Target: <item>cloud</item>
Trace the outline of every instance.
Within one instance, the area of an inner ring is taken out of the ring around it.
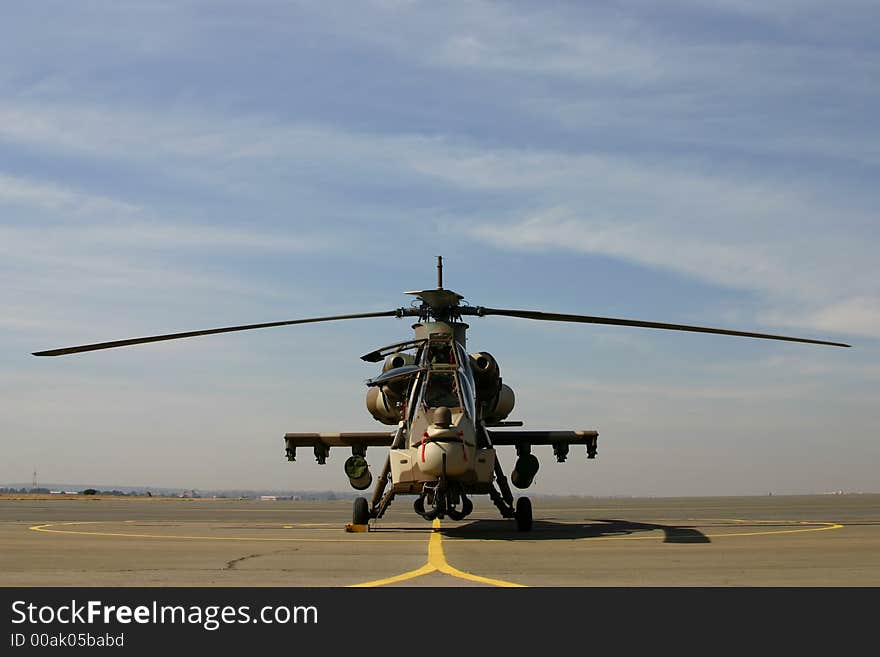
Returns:
[[[335,248],[336,241],[329,236],[316,234],[300,236],[278,233],[274,234],[258,227],[251,230],[233,227],[175,224],[170,222],[140,220],[104,224],[100,223],[72,226],[0,228],[4,244],[0,249],[10,258],[31,258],[41,251],[48,253],[62,247],[67,258],[77,249],[135,247],[139,250],[187,250],[211,253],[234,252],[240,255],[253,252],[304,253]],[[28,252],[21,251],[23,245],[36,248]]]
[[[462,229],[475,238],[502,249],[551,250],[601,254],[652,267],[668,269],[709,283],[760,293],[768,306],[759,318],[771,324],[878,336],[880,324],[875,321],[880,279],[862,274],[874,268],[874,251],[863,237],[871,221],[859,208],[839,207],[840,201],[798,180],[757,178],[742,173],[707,173],[698,162],[658,163],[596,153],[569,154],[545,149],[486,148],[464,141],[435,137],[366,134],[309,124],[264,124],[256,119],[240,119],[228,126],[222,118],[201,121],[201,130],[213,136],[200,141],[200,147],[169,145],[176,137],[194,129],[187,118],[173,115],[153,124],[155,148],[176,152],[186,163],[212,159],[243,160],[239,168],[247,170],[255,160],[292,168],[307,160],[311,171],[349,171],[348,182],[359,179],[365,184],[382,169],[387,179],[440,182],[457,191],[489,196],[504,192],[507,200],[487,206],[496,219],[463,222]],[[294,238],[257,229],[203,228],[130,220],[124,225],[86,227],[80,237],[84,242],[189,248],[240,249],[299,252],[328,246],[322,237]],[[79,195],[56,185],[37,185],[7,176],[0,178],[0,199],[40,204],[46,209],[70,209],[80,215],[92,213],[138,217],[138,206],[100,196]],[[138,147],[124,142],[130,118],[125,112],[102,112],[100,121],[111,138],[103,147],[105,156],[124,158]],[[86,121],[68,144],[91,144]],[[241,179],[234,169],[209,175]],[[535,209],[524,213],[514,207],[524,202]],[[162,164],[173,169],[176,160]],[[62,232],[57,237],[77,239]]]
[[[256,225],[241,227],[214,223],[206,225],[180,219],[171,220],[153,216],[152,211],[143,206],[51,182],[0,174],[0,204],[18,208],[12,219],[7,212],[7,220],[0,224],[0,250],[6,265],[24,265],[38,271],[48,265],[67,265],[93,271],[137,272],[137,257],[186,250],[204,254],[269,252],[290,254],[323,251],[335,248],[339,240],[330,235],[311,229],[294,234]],[[113,257],[113,253],[125,256],[124,260]],[[151,275],[162,275],[154,271]]]
[[[135,300],[137,306],[159,313],[183,305],[187,310],[199,303],[224,307],[230,295],[253,304],[263,300],[290,299],[291,291],[276,279],[262,272],[217,264],[226,261],[240,262],[256,258],[324,253],[337,249],[344,240],[315,226],[296,230],[250,223],[231,225],[198,223],[181,217],[159,215],[149,203],[137,204],[105,194],[96,194],[73,186],[28,177],[0,174],[0,269],[4,282],[0,294],[5,316],[0,326],[12,336],[33,336],[34,332],[91,335],[95,329],[89,325],[97,320],[103,327],[130,330],[124,319],[136,322],[138,310],[131,308],[122,319],[116,309]],[[98,310],[80,307],[84,300],[102,307]]]
[[[396,186],[447,186],[453,193],[471,195],[476,220],[460,221],[460,228],[472,237],[504,250],[552,250],[601,254],[644,265],[667,269],[705,282],[758,293],[766,305],[759,318],[768,323],[877,336],[880,329],[874,320],[880,292],[880,278],[863,275],[874,267],[875,255],[866,234],[872,224],[870,213],[821,187],[796,177],[707,168],[708,160],[696,156],[659,160],[587,151],[564,152],[547,148],[488,147],[465,139],[414,134],[378,134],[301,121],[267,121],[256,115],[233,118],[171,111],[158,118],[138,110],[98,107],[10,105],[0,106],[0,117],[29,116],[31,121],[0,121],[6,139],[118,161],[143,160],[167,173],[178,170],[214,184],[257,184],[264,194],[280,193],[286,179],[265,177],[265,170],[288,172],[294,180],[322,175],[366,190],[378,181],[393,181]],[[86,216],[121,216],[127,221],[99,222],[79,228],[80,236],[59,231],[54,239],[84,244],[135,245],[139,247],[292,252],[325,249],[338,242],[318,233],[294,236],[255,225],[208,228],[153,219],[137,204],[7,175],[0,178],[0,200]],[[8,245],[35,237],[20,228],[6,234]]]
[[[524,219],[471,225],[466,229],[473,237],[502,248],[521,250],[555,250],[606,255],[642,265],[670,270],[705,282],[758,293],[766,307],[757,317],[768,325],[812,328],[817,330],[880,337],[880,292],[876,279],[854,276],[860,270],[869,271],[874,267],[868,244],[860,243],[858,233],[848,237],[849,244],[830,253],[825,248],[828,242],[840,242],[839,236],[828,238],[821,228],[812,230],[809,237],[803,232],[795,239],[744,231],[738,239],[725,239],[712,233],[722,218],[705,217],[702,226],[693,231],[676,230],[673,222],[655,221],[641,217],[628,220],[595,219],[566,209],[555,208]],[[776,221],[796,231],[797,219],[787,210]]]
[[[880,298],[859,296],[848,298],[822,306],[815,310],[791,315],[784,315],[772,311],[765,314],[762,319],[770,324],[793,326],[809,326],[824,331],[849,333],[874,337],[880,337]]]
[[[813,2],[797,9],[737,1],[710,6],[684,1],[666,7],[671,16],[652,20],[641,5],[614,8],[536,7],[515,9],[492,3],[453,3],[440,8],[421,3],[379,2],[342,12],[332,5],[307,11],[275,7],[269,15],[249,17],[248,27],[273,24],[266,46],[307,29],[326,38],[328,52],[340,44],[379,56],[392,74],[414,70],[439,75],[453,105],[482,81],[501,93],[504,112],[486,95],[476,120],[488,124],[487,138],[458,136],[449,122],[428,135],[413,127],[419,120],[373,132],[336,122],[297,118],[270,106],[265,114],[224,114],[175,99],[158,108],[142,104],[104,103],[10,95],[0,105],[0,139],[27,148],[149,168],[160,174],[245,197],[281,198],[291,188],[313,195],[321,183],[367,195],[376,187],[450,190],[452,210],[436,209],[443,221],[465,207],[463,231],[502,250],[551,250],[604,255],[756,294],[762,306],[756,316],[765,323],[877,336],[880,278],[870,275],[874,261],[870,186],[844,182],[846,193],[823,177],[824,165],[804,175],[760,160],[745,164],[722,161],[716,148],[755,157],[806,157],[871,167],[879,160],[880,142],[858,122],[876,102],[871,85],[879,68],[865,40],[869,3],[851,2],[843,12]],[[94,210],[127,216],[124,227],[98,223],[84,230],[84,242],[164,248],[174,243],[185,249],[292,251],[323,247],[320,237],[295,238],[263,228],[229,227],[216,232],[147,219],[136,204],[98,194],[80,198],[52,182],[35,189],[8,177],[0,179],[0,199],[88,216]],[[555,121],[554,146],[529,132],[530,145],[494,129],[511,119],[537,116]],[[234,28],[235,18],[227,15],[207,25],[203,46]],[[587,142],[583,130],[610,129],[594,148]],[[186,29],[175,31],[176,52],[187,61],[194,51],[180,50]],[[698,29],[685,29],[674,20],[680,15],[698,19]],[[137,14],[140,20],[167,20],[166,10]],[[387,231],[393,220],[371,221],[376,232]],[[397,202],[418,205],[415,194],[400,194]],[[849,170],[833,166],[834,174],[845,178]],[[298,22],[278,20],[296,14]]]
[[[132,216],[142,211],[141,207],[130,203],[102,196],[77,191],[52,182],[39,181],[0,173],[0,203],[7,203],[30,206],[49,211],[61,217],[68,215],[93,215]]]
[[[51,102],[17,101],[0,103],[0,138],[11,142],[36,145],[58,152],[71,152],[137,160],[152,159],[174,156],[184,158],[214,158],[233,159],[246,156],[255,149],[259,152],[261,144],[252,142],[252,131],[243,128],[259,124],[259,118],[250,122],[206,117],[186,108],[179,109],[169,108],[164,116],[156,116],[152,111],[141,108],[126,108],[118,103],[111,106],[66,100]],[[270,143],[271,125],[264,125],[263,136]]]

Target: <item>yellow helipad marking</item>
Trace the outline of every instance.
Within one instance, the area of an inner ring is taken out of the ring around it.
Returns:
[[[411,579],[437,571],[457,578],[500,587],[521,587],[525,585],[507,581],[480,576],[460,570],[452,566],[446,561],[442,546],[441,524],[439,519],[433,519],[433,532],[430,538],[428,548],[428,561],[420,568],[391,577],[352,585],[354,587],[373,587],[391,584]]]
[[[843,528],[845,525],[833,522],[807,521],[792,521],[762,520],[730,519],[730,521],[741,523],[768,524],[796,524],[809,526],[807,528],[780,530],[756,532],[740,532],[725,534],[706,534],[707,537],[744,536],[751,536],[813,532],[831,530]]]
[[[70,530],[66,529],[52,529],[60,526],[75,526],[101,524],[111,524],[118,521],[77,521],[73,522],[53,523],[31,526],[30,530],[51,533],[132,538],[155,538],[193,540],[279,542],[362,542],[360,538],[342,538],[334,539],[295,537],[254,537],[132,533]],[[845,525],[836,522],[721,519],[727,522],[766,524],[799,524],[807,527],[764,531],[703,534],[706,538],[739,537],[826,531],[843,528]],[[446,563],[442,548],[439,520],[435,519],[429,546],[429,557],[428,564],[433,564],[433,569],[450,574],[463,573]],[[634,536],[587,537],[577,540],[602,541],[649,540],[658,540],[664,537],[659,528],[652,531],[652,535]],[[304,524],[283,525],[284,530],[300,527],[309,527],[313,531],[341,531],[337,529],[317,529],[330,523],[302,523]],[[421,539],[390,539],[370,538],[370,542],[421,542]],[[484,542],[508,542],[508,539],[478,539]],[[471,541],[475,539],[460,538],[446,540],[459,541]],[[467,580],[480,577],[465,573]],[[121,521],[127,524],[139,522],[134,520]],[[437,555],[432,562],[431,554]],[[419,575],[408,575],[405,579]]]
[[[93,524],[104,524],[113,523],[119,521],[78,521],[74,522],[52,523],[28,527],[30,530],[50,533],[131,538],[198,540],[223,541],[264,542],[362,542],[363,539],[349,538],[332,539],[295,537],[256,537],[161,534],[127,533],[118,532],[80,531],[64,529],[52,529],[52,527],[65,526],[75,526]],[[421,542],[422,539],[386,539],[370,538],[368,542],[384,542],[388,543],[401,542]],[[341,527],[337,532],[343,532]]]
[[[403,573],[399,575],[383,579],[377,580],[351,585],[349,587],[376,587],[395,583],[411,579],[434,572],[438,569],[429,563],[426,564],[417,569]]]
[[[824,531],[842,528],[846,525],[832,522],[806,521],[781,521],[771,520],[761,521],[729,519],[728,522],[780,524],[794,524],[809,525],[809,528],[789,529],[768,531],[701,534],[705,538],[738,537],[798,533]],[[651,535],[639,536],[631,536],[585,537],[574,540],[596,541],[659,540],[665,538],[665,532],[662,532],[662,526],[650,529]],[[478,539],[487,542],[493,542],[510,543],[509,539],[503,538]],[[462,538],[448,539],[454,541],[471,541],[474,539]]]
[[[738,537],[811,532],[843,528],[843,524],[820,522],[801,522],[800,524],[811,525],[807,528],[766,531],[702,534],[705,538]],[[597,537],[588,539],[592,541],[627,540],[656,540],[665,537],[665,533],[661,535],[646,536],[606,537]],[[772,521],[777,525],[781,521]],[[755,522],[753,521],[737,521],[740,522]],[[658,529],[653,531],[660,531],[659,527]]]
[[[439,519],[434,519],[429,541],[427,562],[419,568],[395,576],[351,585],[355,587],[377,587],[401,582],[435,572],[440,572],[457,578],[500,587],[521,587],[525,585],[503,580],[485,577],[457,569],[446,561],[442,545],[441,523]],[[129,533],[53,529],[53,527],[105,524],[119,521],[76,521],[30,526],[29,530],[52,533],[133,538],[228,541],[275,542],[363,542],[361,538],[337,538],[331,539],[311,538],[251,537]],[[719,519],[726,522],[763,524],[795,524],[804,526],[793,529],[780,529],[765,531],[704,534],[707,538],[736,537],[815,532],[844,528],[843,524],[832,522],[729,519]],[[639,536],[595,537],[580,539],[589,541],[658,540],[666,535],[658,530],[652,530],[653,535]],[[421,542],[422,539],[380,539],[371,537],[368,541],[385,543],[406,542]],[[284,530],[299,526],[316,528],[329,523],[304,523],[300,525],[283,525]],[[499,542],[507,539],[479,539],[485,542]],[[138,521],[129,520],[123,523],[130,524]],[[450,539],[455,540],[474,540],[470,539]]]

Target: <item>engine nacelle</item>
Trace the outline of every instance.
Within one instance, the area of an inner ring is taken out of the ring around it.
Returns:
[[[497,362],[493,356],[487,352],[477,352],[470,355],[470,362],[476,388],[476,394],[482,401],[489,400],[498,393],[500,384],[500,368]]]
[[[386,395],[382,388],[377,386],[368,388],[366,399],[366,408],[375,419],[387,425],[395,425],[399,423],[402,418],[397,404]]]
[[[507,385],[502,383],[497,395],[488,401],[483,407],[483,420],[488,423],[499,422],[507,418],[512,411],[515,405],[515,396],[513,390]]]
[[[415,359],[414,355],[401,352],[397,352],[387,356],[384,362],[382,370],[383,373],[388,372],[390,370],[408,365],[412,365],[415,363]]]
[[[411,378],[407,377],[396,381],[392,381],[382,386],[382,390],[389,404],[402,401],[407,389],[411,383]],[[415,355],[400,352],[388,355],[385,360],[383,365],[382,372],[386,373],[394,369],[415,364]]]

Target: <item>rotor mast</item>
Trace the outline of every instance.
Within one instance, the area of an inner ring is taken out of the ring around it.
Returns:
[[[443,271],[442,256],[437,256],[437,281],[438,279],[437,289],[443,289]]]

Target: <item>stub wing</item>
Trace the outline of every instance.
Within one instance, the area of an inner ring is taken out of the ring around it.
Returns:
[[[320,464],[324,463],[331,447],[350,447],[354,453],[363,453],[367,447],[388,447],[392,444],[396,432],[354,432],[332,433],[285,433],[286,454],[289,461],[295,460],[295,452],[297,447],[312,447],[316,458]]]
[[[588,458],[594,458],[597,450],[598,432],[594,430],[548,431],[502,431],[486,429],[493,446],[514,445],[518,446],[531,445],[552,445],[558,458],[567,454],[569,445],[576,444],[582,444],[586,446]]]

